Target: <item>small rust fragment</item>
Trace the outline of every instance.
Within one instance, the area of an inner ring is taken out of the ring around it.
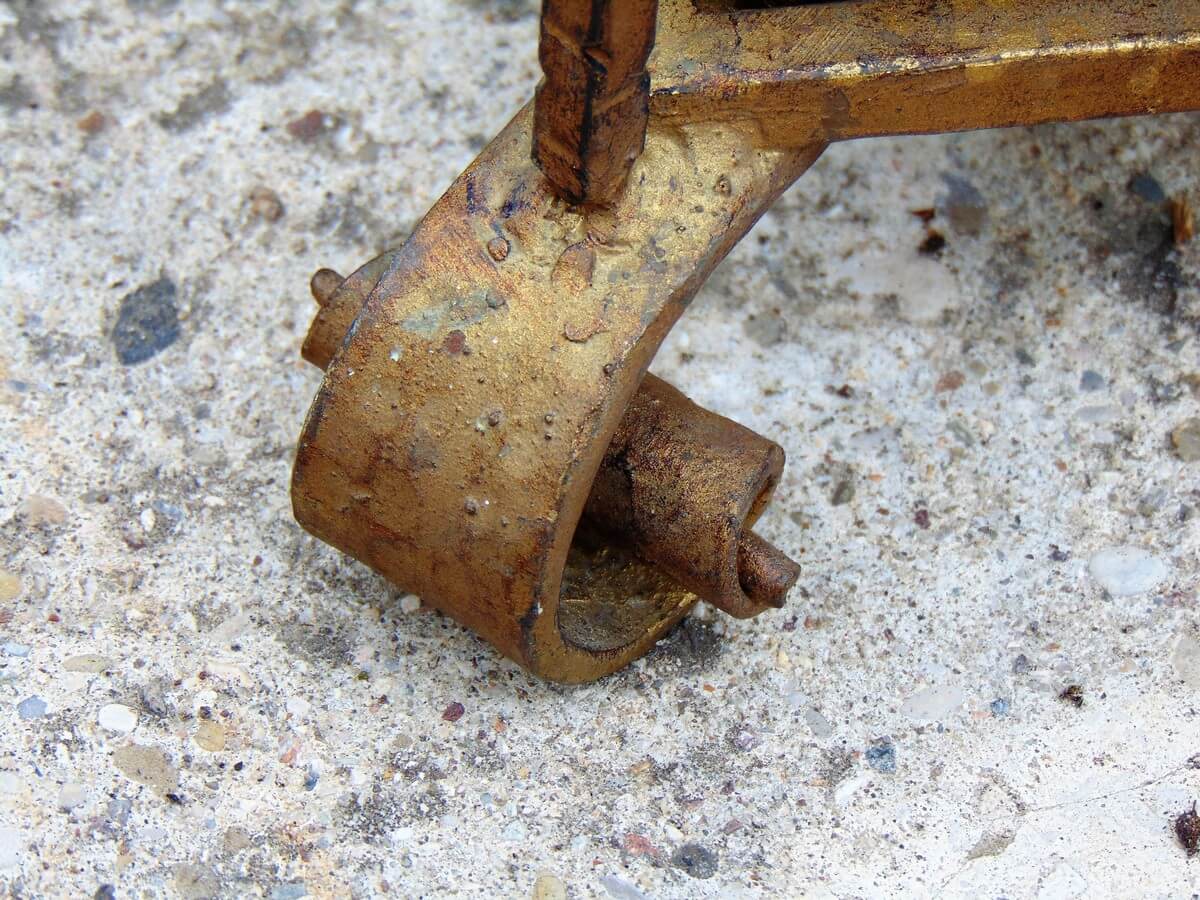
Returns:
[[[1195,235],[1195,220],[1193,210],[1188,198],[1184,197],[1173,198],[1170,202],[1170,209],[1172,221],[1174,242],[1180,246],[1189,243]]]
[[[497,236],[487,243],[487,249],[492,259],[497,262],[502,262],[508,257],[510,250],[510,243],[503,237]]]

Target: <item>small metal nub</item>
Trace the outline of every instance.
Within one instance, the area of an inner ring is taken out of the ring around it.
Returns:
[[[799,565],[784,554],[777,548],[747,528],[742,533],[738,547],[737,571],[740,585],[747,595],[755,602],[777,608],[782,608],[788,592],[798,578],[801,570]]]
[[[319,305],[323,307],[327,305],[344,280],[340,274],[328,268],[322,268],[315,273],[311,280],[310,288],[314,298]]]

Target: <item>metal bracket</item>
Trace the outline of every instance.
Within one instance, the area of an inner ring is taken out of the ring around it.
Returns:
[[[305,345],[304,357],[327,371],[300,440],[293,480],[294,513],[304,527],[472,628],[532,672],[557,681],[586,681],[611,672],[647,651],[701,596],[744,617],[780,604],[799,568],[750,530],[780,475],[784,457],[777,445],[693,404],[645,372],[664,337],[716,264],[833,139],[1200,108],[1200,5],[1191,0],[1113,1],[1085,10],[1077,0],[1020,5],[1008,2],[884,0],[750,11],[722,2],[619,0],[548,0],[543,19],[544,86],[433,207],[406,243],[344,280],[325,269],[313,279],[320,308]],[[659,28],[646,79],[638,76],[654,34],[655,11]],[[615,63],[614,36],[632,51]],[[630,104],[650,115],[612,114]]]

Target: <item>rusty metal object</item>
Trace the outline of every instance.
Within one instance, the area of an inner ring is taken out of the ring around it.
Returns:
[[[782,607],[785,595],[799,575],[799,566],[749,529],[763,511],[784,469],[783,448],[734,422],[699,407],[663,380],[648,375],[631,401],[606,452],[583,515],[613,541],[624,543],[686,588],[731,615],[744,619],[771,607]]]
[[[739,619],[755,615],[767,607],[782,607],[785,595],[799,577],[800,567],[770,543],[749,530],[766,505],[784,468],[784,449],[748,429],[700,407],[662,380],[647,374],[626,410],[594,481],[584,513],[593,528],[659,568],[696,595]],[[325,369],[362,300],[352,284],[339,294],[344,278],[327,268],[315,274],[310,289],[321,308],[303,351],[306,360]],[[487,426],[498,429],[504,422],[503,412],[498,408],[488,415]],[[547,413],[545,424],[552,427],[556,416]]]
[[[746,130],[727,126],[650,130],[626,192],[604,213],[584,213],[565,207],[530,159],[533,109],[525,108],[423,219],[407,243],[346,280],[322,308],[305,345],[306,357],[329,365],[300,442],[293,482],[294,509],[303,526],[464,622],[533,671],[558,680],[588,680],[619,667],[647,650],[697,599],[644,563],[577,546],[565,578],[574,533],[606,449],[660,342],[709,272],[785,187],[819,155],[822,146],[781,151],[757,149]],[[362,305],[340,345],[344,309]],[[641,598],[614,613],[611,597]]]
[[[648,116],[649,77],[645,66],[654,41],[658,0],[544,0],[539,53],[545,79],[536,94],[533,154],[540,168],[561,195],[574,202],[607,203],[617,195],[643,146]]]
[[[548,2],[542,50],[547,73],[536,102],[522,110],[428,213],[407,243],[346,278],[322,271],[312,281],[320,307],[302,352],[327,372],[301,436],[293,479],[294,512],[304,527],[471,627],[520,664],[549,679],[582,682],[613,671],[643,653],[703,595],[736,616],[778,605],[797,573],[793,563],[750,530],[779,476],[783,452],[769,441],[699,408],[645,372],[661,341],[711,270],[781,192],[835,139],[1200,108],[1200,5],[1193,0],[1017,3],[997,0],[879,0],[764,9],[726,0],[660,0],[657,44],[650,56],[649,119],[604,116],[634,96],[643,43],[612,41],[620,22],[610,13],[652,5]],[[627,53],[597,81],[581,63],[595,47]]]

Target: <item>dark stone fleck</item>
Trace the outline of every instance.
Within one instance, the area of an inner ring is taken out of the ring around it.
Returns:
[[[882,739],[871,745],[865,752],[866,761],[875,770],[885,774],[893,774],[896,770],[896,754],[894,746],[890,740]]]
[[[116,894],[113,885],[109,884],[103,884],[98,887],[93,896],[95,900],[115,900]]]
[[[990,707],[993,716],[999,717],[1007,714],[1010,708],[1009,701],[1003,698],[997,698],[991,702]]]
[[[1162,203],[1166,201],[1166,194],[1161,184],[1151,174],[1143,173],[1132,178],[1129,184],[1129,190],[1144,200],[1153,203]]]
[[[456,701],[449,704],[442,713],[442,720],[449,722],[456,722],[461,719],[465,712],[465,707],[460,703]]]
[[[1065,562],[1071,560],[1071,552],[1060,549],[1057,545],[1051,544],[1049,556],[1050,560],[1057,562]]]
[[[1091,392],[1101,390],[1105,388],[1107,383],[1104,377],[1098,373],[1092,370],[1087,370],[1082,373],[1080,384],[1080,391]]]
[[[1018,363],[1024,366],[1032,366],[1036,365],[1036,360],[1025,348],[1019,348],[1014,352]]]
[[[760,741],[759,737],[749,728],[744,725],[735,725],[728,733],[726,737],[728,742],[732,747],[740,752],[749,752],[759,745]]]
[[[1148,380],[1151,400],[1156,404],[1175,403],[1184,396],[1184,386],[1178,382],[1163,382],[1151,376]]]
[[[672,864],[693,878],[704,879],[711,878],[718,870],[718,858],[713,852],[698,844],[688,843],[679,847],[672,856],[671,860]]]
[[[138,697],[141,709],[156,718],[163,719],[171,716],[175,713],[176,708],[169,695],[171,684],[170,680],[165,679],[145,684],[138,689]]]
[[[11,114],[26,108],[36,108],[36,102],[34,97],[23,82],[21,76],[15,75],[8,83],[0,87],[0,108]]]
[[[1192,808],[1182,813],[1175,819],[1174,828],[1176,836],[1190,858],[1200,853],[1200,816],[1197,812],[1197,805],[1193,803]]]
[[[948,188],[948,193],[941,203],[954,229],[962,233],[974,236],[979,234],[988,217],[988,208],[985,199],[976,187],[966,179],[952,174],[943,174],[942,179]]]
[[[941,255],[947,244],[946,238],[941,233],[934,229],[929,229],[927,235],[918,248],[918,252],[923,255],[936,257]]]
[[[322,111],[313,109],[309,111],[304,115],[288,123],[286,129],[291,136],[302,141],[311,141],[337,126],[336,118]]]
[[[651,661],[672,660],[686,671],[698,673],[708,670],[716,663],[724,648],[723,639],[710,623],[688,616],[663,640],[658,643],[648,656]]]
[[[929,513],[927,509],[922,508],[915,510],[914,517],[914,521],[917,526],[922,529],[925,530],[929,529],[931,525]]]
[[[1080,709],[1084,704],[1084,695],[1082,686],[1075,684],[1066,687],[1058,694],[1058,699],[1074,706]]]
[[[176,300],[177,290],[173,281],[165,277],[151,284],[141,287],[123,298],[111,336],[119,359],[124,365],[134,365],[148,360],[178,340],[180,332]]]
[[[1014,674],[1025,674],[1029,672],[1031,668],[1030,660],[1023,654],[1019,654],[1014,660],[1012,668]]]
[[[842,480],[836,486],[831,498],[831,504],[835,506],[844,505],[850,502],[855,497],[855,488],[852,480]]]

